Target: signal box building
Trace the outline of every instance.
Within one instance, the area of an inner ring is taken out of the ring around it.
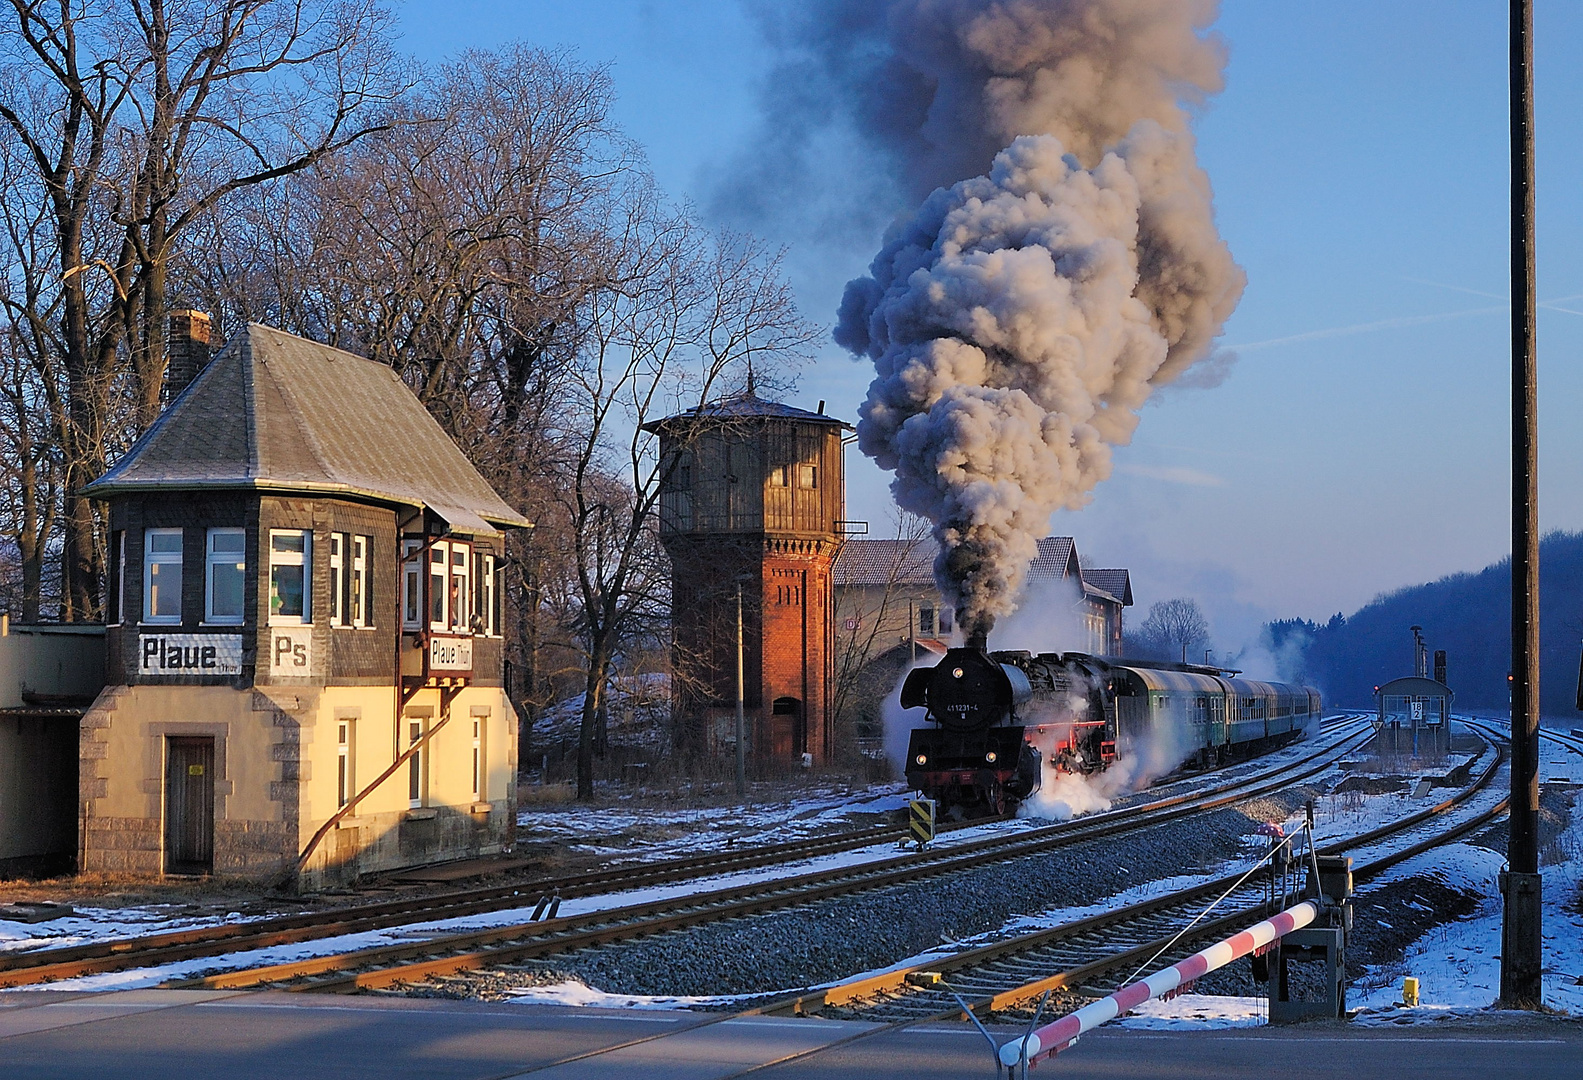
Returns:
[[[741,595],[745,725],[750,759],[762,766],[827,761],[832,748],[833,620],[832,568],[845,531],[843,436],[850,426],[821,412],[810,412],[757,397],[750,385],[748,391],[648,425],[660,435],[660,454],[668,469],[661,495],[660,536],[673,566],[673,705],[679,742],[697,751],[719,752],[733,746],[737,668],[738,589]]]
[[[529,524],[495,493],[390,367],[252,323],[204,366],[132,449],[87,492],[108,502],[110,531],[106,688],[80,722],[80,865],[84,870],[298,877],[309,888],[371,871],[503,850],[513,842],[516,720],[503,688],[501,529]],[[173,343],[173,356],[203,348],[190,340]]]

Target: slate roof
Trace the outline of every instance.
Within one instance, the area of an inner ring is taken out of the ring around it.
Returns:
[[[690,420],[788,419],[805,422],[828,424],[850,429],[849,424],[823,413],[811,412],[780,403],[759,398],[752,389],[740,393],[721,398],[644,425],[644,430],[655,431]]]
[[[1125,606],[1132,606],[1134,602],[1130,585],[1130,575],[1128,569],[1093,569],[1083,568],[1081,572],[1085,586],[1092,586]]]
[[[531,524],[499,496],[389,366],[251,322],[235,335],[112,469],[83,490],[95,498],[155,490],[246,489],[357,497],[429,508],[461,533],[493,534],[495,525],[524,526]]]
[[[1064,579],[1080,573],[1074,539],[1070,537],[1044,537],[1037,541],[1038,553],[1029,565],[1028,576],[1030,580]]]
[[[849,539],[843,546],[834,567],[834,583],[839,586],[881,586],[891,583],[902,585],[933,585],[933,563],[937,548],[931,537],[915,541],[896,539]]]

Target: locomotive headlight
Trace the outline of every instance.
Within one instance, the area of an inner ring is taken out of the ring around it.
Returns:
[[[952,676],[957,679],[962,679],[964,676],[964,671],[961,667],[953,668]]]
[[[915,756],[915,763],[921,766],[927,763],[927,755],[921,753]]]
[[[996,763],[998,756],[995,751],[991,750],[986,753],[985,757],[985,761],[990,764]]]

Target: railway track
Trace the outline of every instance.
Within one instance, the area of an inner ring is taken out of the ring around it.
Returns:
[[[535,918],[551,910],[551,898],[570,899],[712,877],[842,853],[902,838],[906,830],[892,826],[879,826],[804,839],[525,882],[438,892],[416,897],[128,938],[96,941],[60,948],[0,954],[0,989],[209,957],[536,905]],[[1346,714],[1328,720],[1322,730],[1331,732],[1358,722],[1358,716]],[[942,833],[983,825],[981,821],[943,826]],[[1174,805],[1168,798],[1152,805]]]
[[[812,1015],[906,1025],[961,1016],[961,1008],[950,991],[960,994],[977,1014],[986,1015],[1032,1005],[1047,991],[1090,989],[1108,993],[1116,987],[1103,983],[1104,975],[1146,964],[1154,971],[1187,957],[1205,941],[1230,934],[1270,915],[1266,875],[1231,875],[1094,916],[998,942],[941,959],[785,999],[753,1011],[761,1015]],[[1354,880],[1365,882],[1407,859],[1467,834],[1502,815],[1507,807],[1506,799],[1448,824],[1441,820],[1486,789],[1505,761],[1499,752],[1480,775],[1458,794],[1403,819],[1317,848],[1318,854],[1344,854],[1394,838],[1402,843],[1354,869]],[[1218,914],[1180,933],[1216,897]]]
[[[965,997],[968,1008],[978,1015],[1027,1006],[1052,988],[1069,987],[1098,994],[1111,990],[1105,979],[1146,964],[1138,974],[1178,962],[1208,938],[1232,933],[1265,916],[1265,886],[1261,880],[1244,889],[1233,889],[1237,879],[1229,877],[1098,916],[876,977],[857,980],[814,994],[803,994],[743,1012],[714,1014],[682,1029],[687,1032],[739,1017],[761,1015],[828,1015],[879,1021],[846,1037],[720,1078],[734,1080],[845,1047],[852,1043],[924,1023],[962,1019],[962,1005],[934,979],[942,978]],[[1363,883],[1411,857],[1458,838],[1501,816],[1506,800],[1440,828],[1442,818],[1487,788],[1504,762],[1500,752],[1473,783],[1452,798],[1402,820],[1319,848],[1320,854],[1345,853],[1393,836],[1404,842],[1354,869],[1354,879]],[[1205,900],[1230,890],[1237,907],[1180,934],[1178,927],[1198,914]],[[545,1063],[534,1072],[668,1037],[669,1032],[631,1039],[614,1046]],[[1487,742],[1497,746],[1498,733],[1485,729]]]
[[[452,934],[429,939],[222,973],[167,985],[214,988],[271,986],[293,990],[347,992],[379,988],[570,951],[717,920],[749,915],[947,873],[988,862],[1008,860],[1082,841],[1140,829],[1284,788],[1328,769],[1369,734],[1366,727],[1296,761],[1192,795],[1178,795],[1064,823],[977,838],[916,853],[582,915]]]

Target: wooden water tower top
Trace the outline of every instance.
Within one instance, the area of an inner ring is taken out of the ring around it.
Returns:
[[[851,426],[835,418],[759,398],[752,388],[645,426],[660,435],[660,458],[668,471],[661,494],[661,536],[759,534],[813,538],[836,538],[845,527],[843,435]]]

